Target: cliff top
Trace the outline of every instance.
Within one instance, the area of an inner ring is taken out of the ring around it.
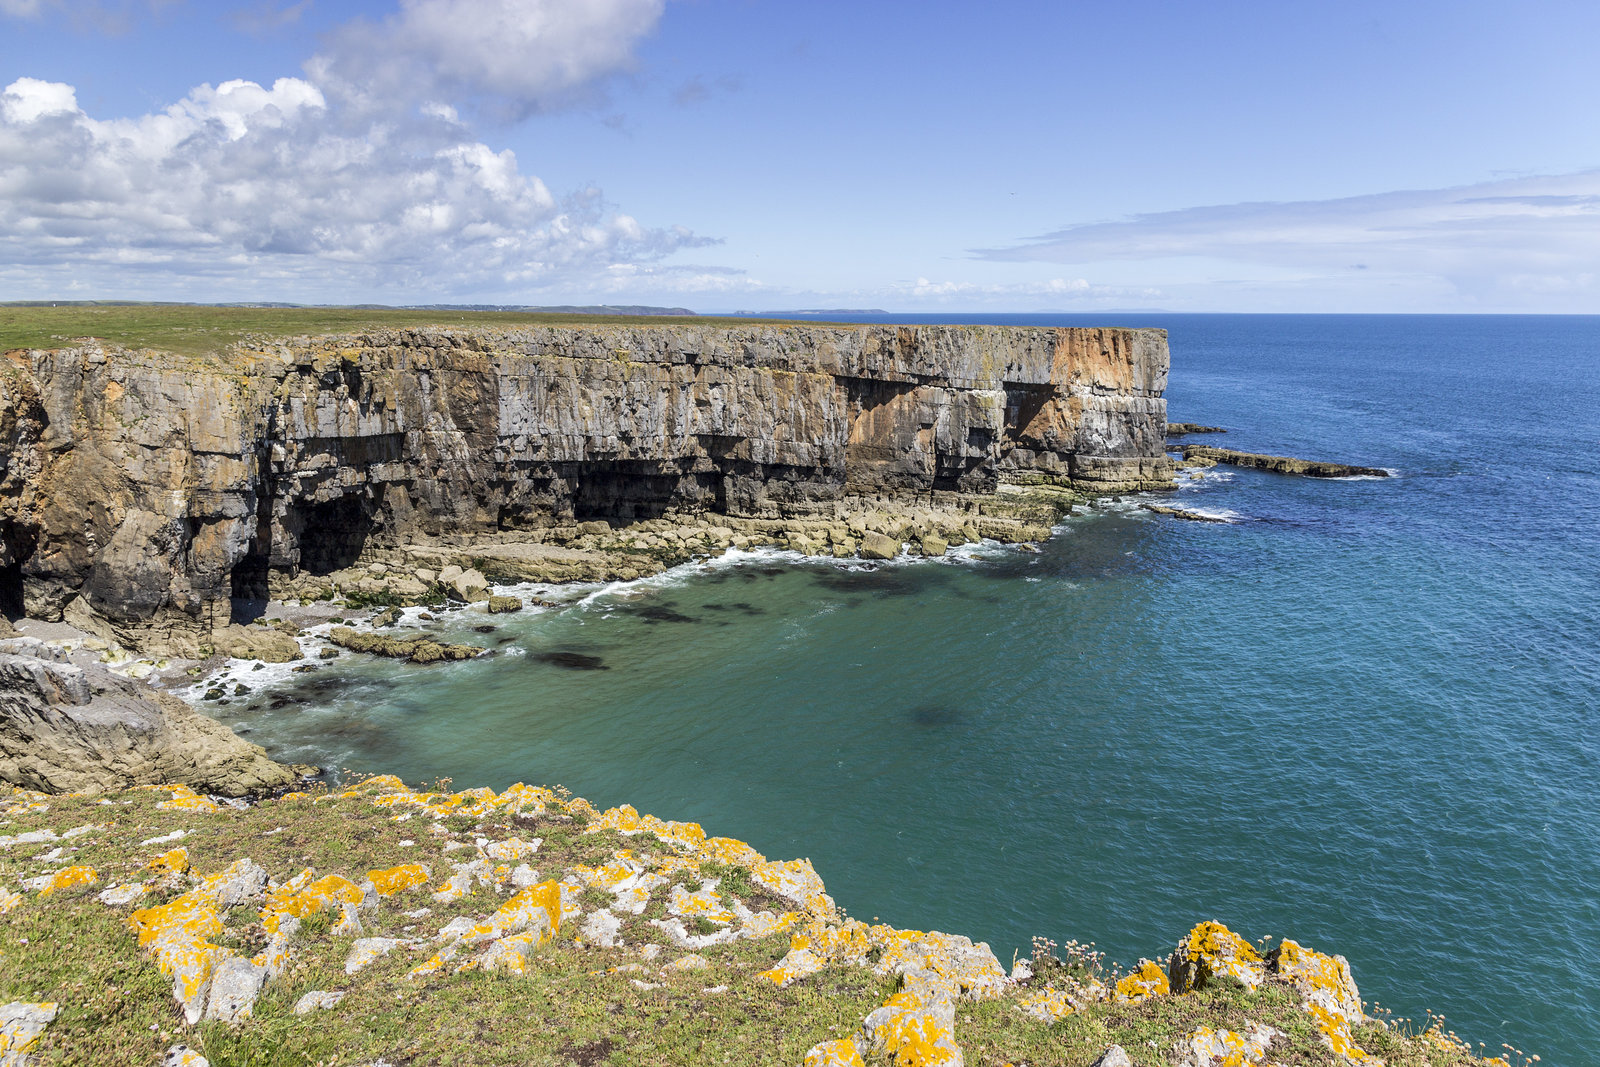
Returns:
[[[743,318],[648,316],[356,308],[267,308],[172,305],[0,305],[0,352],[21,348],[61,348],[88,336],[130,349],[158,349],[192,357],[217,352],[247,337],[282,338],[388,328],[484,326],[505,329],[534,325],[652,326],[681,325],[712,326],[749,325],[777,321]],[[824,324],[809,320],[795,325],[815,326]]]
[[[1037,943],[1033,959],[1007,973],[986,945],[957,936],[862,923],[841,914],[807,861],[770,862],[745,844],[621,807],[602,812],[563,791],[534,787],[416,792],[389,776],[251,805],[220,803],[175,785],[101,795],[50,796],[18,790],[0,800],[0,1049],[36,1063],[217,1064],[724,1063],[827,1067],[1031,1064],[1085,1067],[1119,1044],[1132,1056],[1102,1062],[1145,1065],[1295,1064],[1310,1067],[1457,1067],[1480,1062],[1450,1033],[1367,1018],[1345,961],[1286,941],[1269,953],[1214,922],[1195,926],[1163,965],[1145,960],[1129,974],[1107,971],[1093,948]]]

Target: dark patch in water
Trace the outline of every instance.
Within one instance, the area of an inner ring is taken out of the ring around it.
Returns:
[[[701,605],[704,609],[714,611],[736,611],[748,615],[762,615],[766,613],[765,609],[753,605],[747,602],[735,602],[728,604],[705,603]]]
[[[914,572],[910,568],[842,570],[830,569],[813,571],[813,580],[827,590],[838,593],[879,597],[902,597],[916,595],[928,589],[932,576]]]
[[[500,638],[495,642],[496,647],[503,646],[512,643],[516,640],[515,636],[508,635]]]
[[[928,705],[915,708],[909,712],[909,718],[914,725],[926,728],[937,728],[957,725],[963,720],[963,714],[958,710],[945,707]]]
[[[536,661],[571,670],[610,670],[601,657],[572,652],[554,652],[532,653],[527,657]]]
[[[497,632],[497,626],[485,624],[472,627],[473,632],[481,634],[487,634]]]
[[[691,623],[698,620],[667,607],[659,606],[650,606],[637,610],[636,615],[648,622],[676,622]]]

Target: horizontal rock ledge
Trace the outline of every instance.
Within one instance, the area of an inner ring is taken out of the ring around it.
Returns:
[[[1184,461],[1205,460],[1241,467],[1258,469],[1284,474],[1323,478],[1357,477],[1390,477],[1390,472],[1385,469],[1321,461],[1311,461],[1289,457],[1250,453],[1201,445],[1186,445],[1182,451]]]

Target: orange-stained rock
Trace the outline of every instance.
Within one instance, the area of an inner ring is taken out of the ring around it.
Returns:
[[[1208,982],[1219,977],[1235,979],[1253,990],[1264,979],[1264,966],[1260,954],[1246,941],[1220,923],[1212,921],[1197,924],[1179,944],[1169,959],[1168,974],[1172,994],[1180,994],[1204,987]]]
[[[416,888],[426,883],[430,876],[428,868],[419,863],[408,863],[385,869],[368,870],[367,877],[373,887],[374,892],[381,897],[392,896],[404,891]]]
[[[1115,985],[1115,1000],[1119,1003],[1138,1003],[1153,996],[1167,995],[1170,991],[1170,982],[1168,974],[1159,964],[1149,960],[1141,960],[1138,969],[1120,979]]]

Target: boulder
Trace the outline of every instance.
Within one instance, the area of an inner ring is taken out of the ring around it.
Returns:
[[[920,539],[919,547],[923,556],[930,557],[942,557],[948,550],[950,543],[943,538],[933,534],[927,534]]]
[[[512,596],[505,596],[493,595],[488,598],[487,610],[489,614],[516,613],[523,609],[523,602],[520,598]]]
[[[1113,1044],[1108,1047],[1094,1063],[1091,1067],[1135,1067],[1134,1062],[1127,1052],[1119,1045]]]
[[[476,569],[470,569],[443,581],[448,591],[456,599],[469,603],[473,603],[487,599],[489,594],[488,582],[483,574]]]
[[[887,560],[895,558],[900,552],[900,542],[884,534],[869,531],[863,538],[858,551],[860,556],[865,559]]]
[[[213,645],[216,651],[231,658],[260,660],[269,663],[284,663],[301,659],[301,650],[294,637],[275,628],[259,626],[229,625],[213,632]]]

